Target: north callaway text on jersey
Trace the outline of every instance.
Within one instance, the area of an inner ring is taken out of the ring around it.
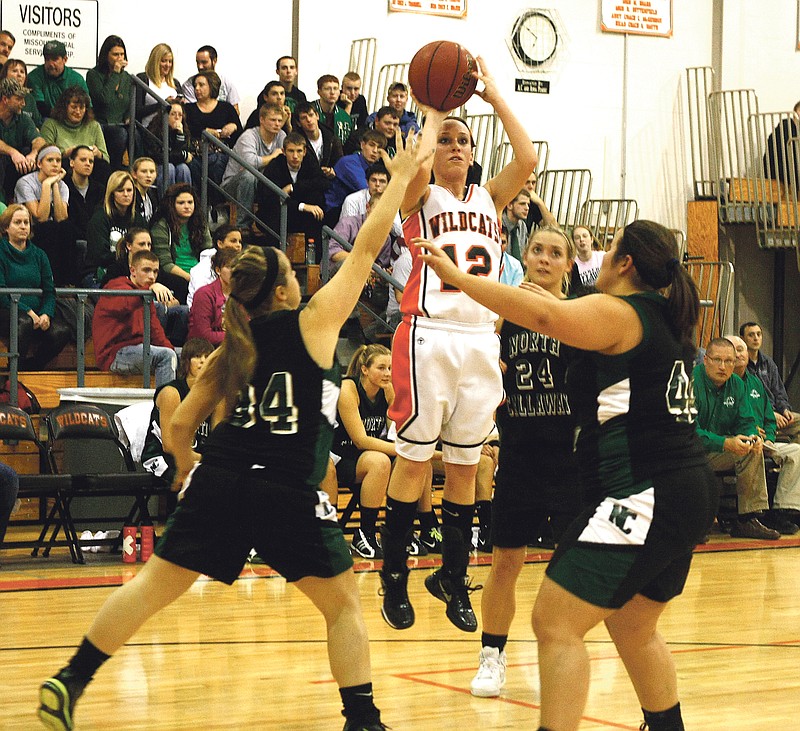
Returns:
[[[552,337],[528,330],[523,330],[512,335],[508,341],[508,356],[511,360],[519,355],[527,353],[543,353],[559,357],[561,345],[560,341]]]
[[[568,416],[572,414],[567,394],[558,392],[542,393],[526,393],[508,394],[505,406],[510,417]]]

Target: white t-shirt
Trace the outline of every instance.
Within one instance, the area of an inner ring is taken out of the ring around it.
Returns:
[[[592,251],[592,256],[588,262],[584,262],[577,256],[575,260],[582,286],[587,287],[591,287],[596,283],[605,252],[601,251]]]

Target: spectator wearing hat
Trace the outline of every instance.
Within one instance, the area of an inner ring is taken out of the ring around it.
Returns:
[[[20,177],[35,170],[38,153],[45,143],[31,118],[22,113],[25,105],[25,96],[29,90],[12,78],[0,79],[0,191],[4,202],[10,200],[15,184]]]
[[[67,66],[67,53],[64,44],[57,40],[51,40],[44,44],[42,53],[44,57],[44,64],[35,68],[28,76],[28,83],[32,90],[39,110],[43,117],[48,117],[53,106],[66,89],[73,86],[79,86],[89,95],[87,84],[81,75]]]

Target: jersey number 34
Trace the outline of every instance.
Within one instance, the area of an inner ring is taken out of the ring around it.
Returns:
[[[298,410],[293,401],[293,384],[291,372],[275,372],[271,377],[258,406],[258,415],[269,427],[271,433],[280,434],[295,434],[298,429]],[[230,419],[232,425],[242,428],[250,428],[256,424],[256,392],[253,386],[249,384],[247,396],[241,395]]]

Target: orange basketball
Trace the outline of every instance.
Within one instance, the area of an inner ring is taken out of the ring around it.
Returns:
[[[415,54],[409,66],[408,77],[409,84],[417,100],[422,104],[441,111],[449,111],[463,105],[475,91],[477,79],[472,72],[477,70],[477,63],[472,54],[456,42],[448,41],[435,41],[424,46]]]

